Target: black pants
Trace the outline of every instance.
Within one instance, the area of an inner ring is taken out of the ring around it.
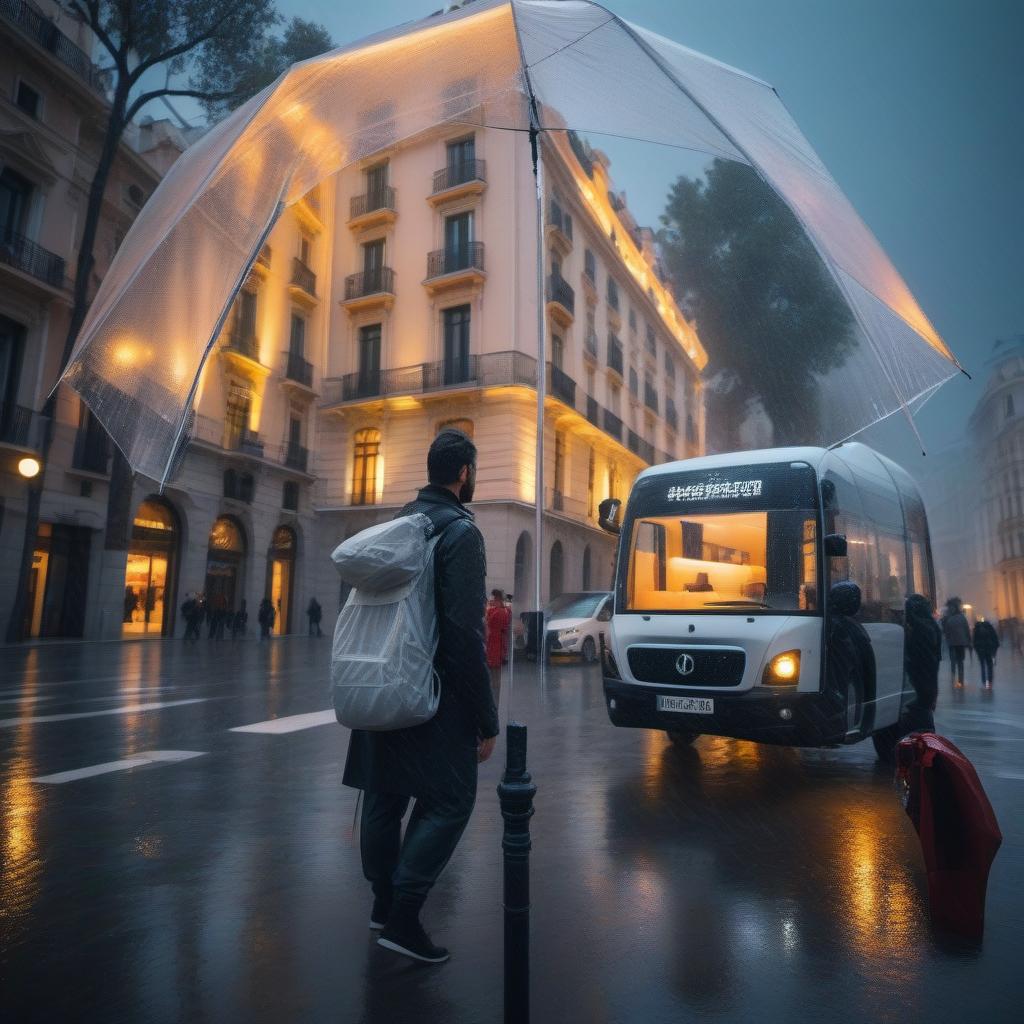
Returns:
[[[964,663],[966,648],[963,646],[950,646],[949,651],[951,671],[951,677],[963,684],[964,679]]]
[[[992,683],[994,679],[994,659],[992,653],[984,653],[978,650],[977,652],[981,673],[981,683]]]
[[[401,823],[411,797],[397,794],[364,792],[360,831],[360,848],[364,875],[371,883],[376,896],[392,895],[397,900],[420,907],[451,857],[471,815],[476,793],[453,797],[417,798],[403,838],[401,834]]]

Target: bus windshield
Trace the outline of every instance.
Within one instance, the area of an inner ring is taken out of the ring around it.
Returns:
[[[677,478],[653,477],[634,493],[627,518],[628,562],[620,597],[627,612],[686,612],[819,614],[817,515],[813,470],[804,464],[789,466],[756,467],[757,473],[728,470],[710,474],[683,473]]]

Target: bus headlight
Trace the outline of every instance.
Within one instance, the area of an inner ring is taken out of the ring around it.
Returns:
[[[778,654],[772,658],[766,667],[763,677],[763,685],[770,686],[792,686],[798,683],[800,671],[800,650],[792,650]]]

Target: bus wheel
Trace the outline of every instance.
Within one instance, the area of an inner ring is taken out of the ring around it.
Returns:
[[[677,746],[689,746],[701,735],[696,732],[685,730],[666,730],[666,734],[671,742]]]
[[[847,685],[845,697],[846,714],[845,719],[847,736],[859,733],[862,729],[864,717],[864,704],[863,685],[859,679],[851,678]]]
[[[582,647],[582,653],[583,661],[588,664],[594,663],[597,659],[597,654],[596,645],[593,638],[589,636],[585,638]]]

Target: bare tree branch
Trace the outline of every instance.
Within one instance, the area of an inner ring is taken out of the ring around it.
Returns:
[[[133,85],[150,68],[158,64],[170,61],[177,57],[185,54],[213,38],[219,30],[231,17],[233,10],[228,6],[223,16],[212,24],[207,31],[189,39],[159,54],[154,55],[141,62],[131,71],[131,80]]]
[[[161,97],[190,97],[202,100],[212,101],[229,100],[235,96],[235,92],[214,93],[191,89],[176,89],[160,88],[140,95],[129,107],[126,113],[126,122],[130,122],[146,104]]]

